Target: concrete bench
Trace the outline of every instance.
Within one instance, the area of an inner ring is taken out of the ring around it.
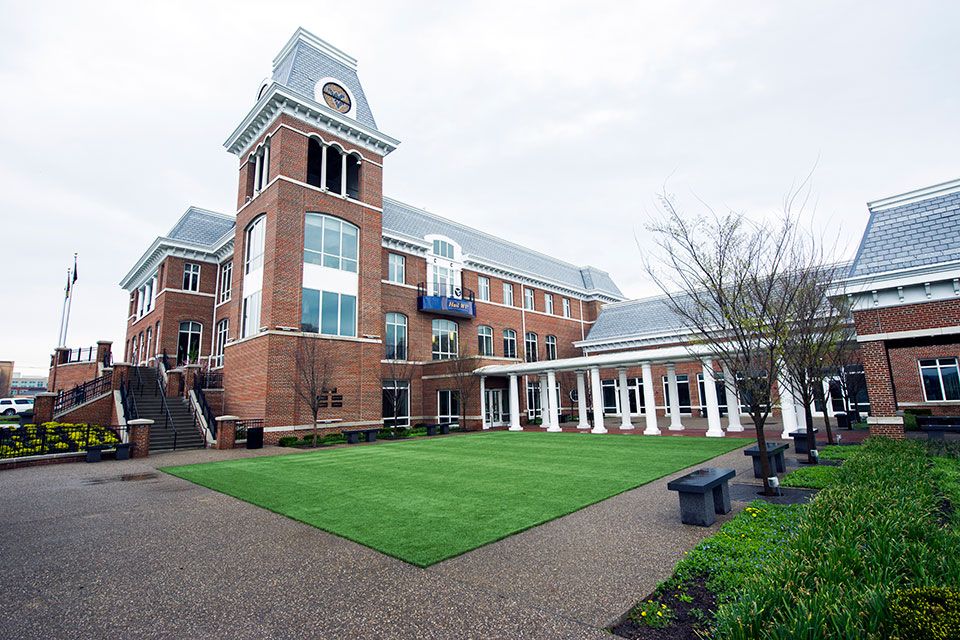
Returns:
[[[348,444],[358,444],[360,434],[364,434],[366,442],[371,443],[376,441],[377,433],[379,432],[379,428],[375,427],[374,428],[342,430],[342,434],[346,437]]]
[[[786,443],[773,443],[767,442],[766,447],[772,470],[776,473],[785,473],[785,466],[784,453],[790,446]],[[755,445],[744,449],[744,455],[753,457],[753,469],[755,478],[763,478],[759,445]]]
[[[960,433],[960,417],[952,416],[916,416],[917,426],[927,434],[929,440],[944,440],[944,433]]]
[[[809,454],[809,448],[807,442],[807,433],[806,429],[800,429],[790,433],[790,437],[793,438],[795,446],[795,452],[798,454]],[[813,432],[814,434],[818,433],[818,429],[814,427]]]
[[[731,512],[731,507],[728,481],[735,476],[735,470],[720,468],[704,468],[669,482],[667,486],[668,490],[679,492],[681,519],[684,524],[703,526],[711,526],[716,520],[716,514],[725,514]]]
[[[439,424],[426,424],[427,434],[429,436],[434,436],[439,433],[445,435],[450,433],[450,423],[441,423]]]

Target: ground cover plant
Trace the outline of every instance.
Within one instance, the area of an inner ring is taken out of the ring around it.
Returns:
[[[808,466],[798,468],[785,475],[780,484],[785,487],[793,487],[817,489],[823,489],[836,481],[840,468],[839,466],[820,465]]]
[[[638,436],[493,432],[446,437],[420,438],[360,446],[340,447],[293,455],[273,456],[164,468],[166,472],[355,541],[415,565],[424,567],[535,526],[747,444],[749,440],[732,438],[642,438]]]

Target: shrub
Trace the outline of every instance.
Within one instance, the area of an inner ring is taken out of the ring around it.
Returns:
[[[936,440],[925,440],[928,455],[934,456],[951,458],[956,459],[960,459],[960,441]]]
[[[891,635],[892,640],[940,640],[960,637],[960,591],[951,588],[933,587],[924,587],[896,591],[892,597],[889,609],[892,620],[893,631]]]
[[[859,449],[859,445],[827,445],[818,451],[820,459],[827,460],[846,460],[855,455]]]
[[[285,447],[289,447],[293,446],[297,443],[298,439],[296,436],[284,436],[278,439],[278,446]]]
[[[784,476],[781,485],[787,487],[797,487],[817,489],[823,489],[836,481],[840,467],[836,466],[818,465],[812,465],[798,468]]]
[[[299,446],[314,446],[314,434],[308,434],[303,436],[301,440],[296,444]]]
[[[346,437],[341,434],[328,434],[321,437],[321,444],[326,445],[346,443]]]

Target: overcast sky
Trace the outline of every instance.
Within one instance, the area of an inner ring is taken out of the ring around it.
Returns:
[[[0,359],[15,359],[17,370],[45,370],[57,334],[66,269],[78,251],[79,270],[68,343],[75,348],[111,338],[122,355],[127,297],[117,283],[157,235],[165,234],[189,204],[234,213],[238,161],[221,146],[247,112],[276,54],[299,25],[358,58],[361,80],[380,129],[403,142],[385,161],[385,194],[572,262],[607,269],[628,297],[656,293],[641,269],[644,225],[656,214],[655,195],[669,177],[669,189],[688,202],[695,198],[760,217],[774,214],[786,191],[815,165],[813,223],[830,227],[853,252],[868,216],[865,201],[960,177],[960,54],[957,36],[960,4],[945,2],[516,2],[437,3],[309,2],[26,3],[1,0],[0,5],[0,182],[4,191],[2,218],[3,266]]]

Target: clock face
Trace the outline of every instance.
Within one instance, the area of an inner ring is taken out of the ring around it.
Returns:
[[[327,106],[341,113],[348,113],[351,109],[352,105],[350,96],[342,86],[334,82],[329,82],[323,85],[322,92],[323,98]]]

